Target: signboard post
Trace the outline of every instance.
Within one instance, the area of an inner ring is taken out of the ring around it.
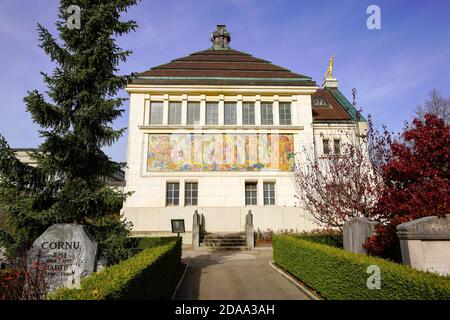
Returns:
[[[184,219],[171,219],[172,234],[173,233],[177,233],[177,236],[180,237],[180,233],[185,233],[185,226]]]

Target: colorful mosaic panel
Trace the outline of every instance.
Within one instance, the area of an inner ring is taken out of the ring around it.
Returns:
[[[152,171],[262,171],[287,171],[292,163],[294,156],[293,134],[175,134],[150,134],[148,138],[148,147],[147,170]]]

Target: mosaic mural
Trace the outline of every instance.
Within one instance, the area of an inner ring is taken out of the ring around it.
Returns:
[[[152,171],[260,171],[264,170],[283,171],[289,170],[294,158],[293,134],[166,134],[148,134],[148,147],[147,170]]]

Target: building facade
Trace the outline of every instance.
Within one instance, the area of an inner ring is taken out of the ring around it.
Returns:
[[[204,215],[206,232],[230,232],[243,231],[247,212],[252,210],[255,229],[279,231],[290,230],[299,232],[316,228],[297,201],[289,167],[296,161],[302,161],[302,154],[306,149],[318,156],[340,152],[340,147],[348,132],[353,133],[361,127],[355,109],[339,90],[337,80],[329,77],[320,88],[311,78],[291,71],[250,55],[230,48],[230,35],[222,24],[211,36],[212,47],[140,73],[134,81],[127,86],[130,102],[126,180],[125,190],[134,192],[124,204],[122,212],[127,220],[133,222],[133,233],[137,235],[154,235],[169,234],[171,230],[171,219],[184,219],[187,232],[184,242],[189,243],[194,210]]]

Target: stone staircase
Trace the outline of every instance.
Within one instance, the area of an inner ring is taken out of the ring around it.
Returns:
[[[217,251],[246,251],[250,249],[246,244],[245,232],[236,232],[234,233],[208,233],[200,237],[200,250]]]

